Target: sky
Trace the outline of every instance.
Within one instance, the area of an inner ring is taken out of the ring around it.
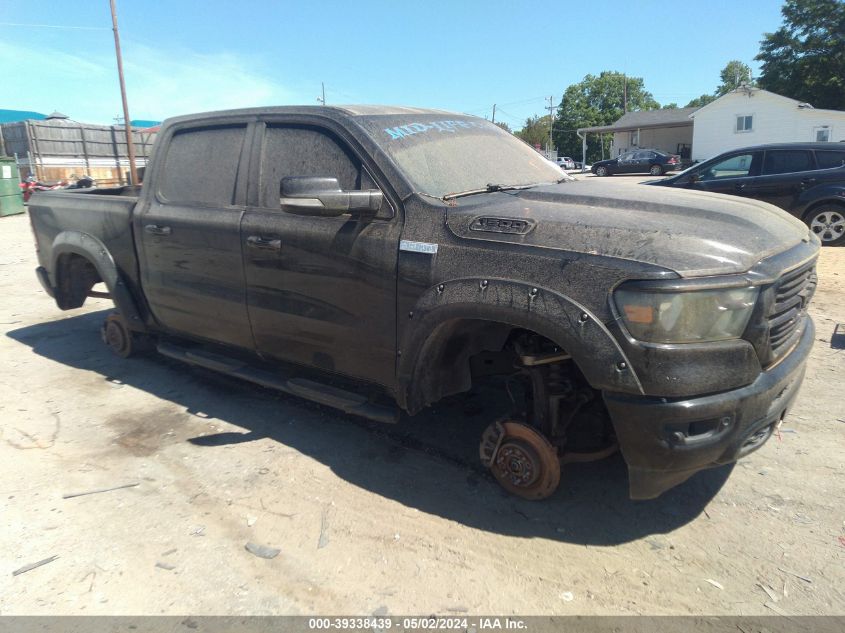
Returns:
[[[518,130],[528,116],[544,113],[550,95],[557,106],[566,87],[605,69],[643,78],[647,88],[661,104],[675,102],[680,106],[718,86],[720,70],[733,58],[749,64],[756,77],[760,66],[754,61],[763,33],[775,31],[781,23],[780,0],[608,0],[604,2],[564,2],[441,0],[258,1],[254,0],[116,0],[131,119],[157,120],[192,112],[267,105],[316,104],[324,82],[326,104],[365,103],[439,108],[490,118],[495,102],[497,119]],[[14,0],[0,0],[0,108],[62,112],[79,121],[109,124],[122,115],[108,0],[41,1],[29,4]]]

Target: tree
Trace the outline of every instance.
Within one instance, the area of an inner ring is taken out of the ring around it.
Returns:
[[[744,84],[748,85],[752,85],[752,72],[749,66],[738,60],[731,60],[723,69],[720,74],[721,83],[716,89],[715,94],[716,98],[722,96]]]
[[[548,143],[549,133],[549,116],[547,115],[542,117],[538,116],[529,117],[526,121],[523,128],[515,135],[533,147],[543,147]]]
[[[781,10],[784,20],[782,26],[774,33],[764,34],[759,53],[755,59],[761,62],[760,87],[797,100],[810,103],[818,108],[845,109],[845,4],[844,0],[786,0]]]
[[[625,113],[626,94],[628,111],[656,109],[660,107],[652,94],[645,90],[643,78],[627,77],[620,72],[604,71],[597,76],[588,73],[581,82],[569,86],[563,96],[554,125],[554,141],[559,154],[581,157],[583,143],[576,133],[577,128],[611,125]],[[602,154],[602,146],[599,138],[594,135],[588,135],[587,161],[598,160]]]
[[[495,125],[506,131],[506,132],[513,133],[512,130],[509,125],[505,122],[499,121],[501,122],[495,122],[494,125]]]
[[[715,100],[718,97],[708,94],[703,94],[698,97],[693,99],[687,103],[685,107],[695,107],[700,108]]]
[[[668,104],[666,104],[662,106],[661,105],[661,109],[678,109],[678,104],[674,102]]]

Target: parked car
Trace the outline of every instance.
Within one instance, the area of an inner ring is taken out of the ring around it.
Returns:
[[[729,151],[663,180],[646,183],[652,185],[693,189],[753,198],[774,204],[804,221],[825,245],[845,245],[845,144],[823,143],[786,143],[756,146]]]
[[[556,163],[563,169],[568,170],[574,170],[576,167],[575,163],[572,158],[568,157],[557,157]]]
[[[616,158],[596,162],[592,166],[591,171],[598,176],[607,176],[618,174],[647,173],[659,177],[665,173],[679,168],[680,164],[679,156],[652,149],[642,149],[625,152]]]
[[[142,187],[34,193],[29,205],[42,285],[63,311],[80,307],[102,281],[117,309],[102,325],[103,341],[122,358],[146,345],[167,356],[387,424],[492,378],[492,403],[500,403],[479,443],[480,460],[507,491],[533,500],[549,496],[559,484],[561,463],[599,459],[619,449],[628,465],[630,496],[652,499],[701,470],[738,460],[766,442],[791,406],[801,383],[815,331],[807,310],[814,288],[819,241],[801,222],[764,204],[568,177],[526,144],[484,119],[429,110],[367,106],[238,109],[170,119],[161,127]],[[361,451],[339,446],[354,460]]]

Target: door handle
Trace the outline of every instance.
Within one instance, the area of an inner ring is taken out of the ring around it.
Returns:
[[[154,235],[158,235],[163,236],[170,235],[172,231],[170,227],[164,226],[159,226],[154,224],[144,225],[144,230],[148,233]]]
[[[803,179],[800,184],[801,188],[803,189],[809,186],[816,184],[817,180],[816,178],[806,178],[808,179]]]
[[[739,183],[735,185],[735,189],[738,191],[741,191],[745,189],[746,187],[746,183]]]
[[[254,235],[247,237],[247,243],[250,247],[259,249],[279,251],[281,250],[281,239],[268,238]]]

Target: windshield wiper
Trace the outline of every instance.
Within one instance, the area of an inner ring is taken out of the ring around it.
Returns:
[[[443,200],[447,200],[485,193],[501,192],[508,191],[525,189],[536,186],[542,183],[530,183],[532,184],[515,185],[487,184],[486,187],[482,188],[447,194],[442,197]]]

